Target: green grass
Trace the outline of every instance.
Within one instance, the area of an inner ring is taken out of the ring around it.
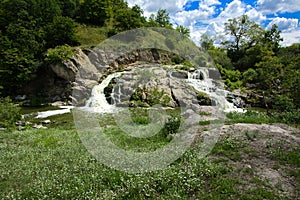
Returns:
[[[288,151],[281,149],[276,149],[276,150],[272,152],[272,159],[280,162],[284,164],[288,164],[299,168],[300,166],[300,150],[299,146]]]
[[[225,138],[218,142],[212,150],[211,154],[221,155],[226,157],[234,161],[237,161],[241,159],[241,155],[239,151],[244,145],[242,141],[240,139],[232,137],[225,137]]]
[[[106,39],[106,32],[105,28],[81,24],[79,24],[77,28],[77,32],[76,34],[82,47],[93,47],[97,46],[103,41]]]
[[[234,112],[228,113],[226,115],[228,119],[226,122],[227,124],[242,123],[262,124],[279,123],[283,123],[299,127],[300,123],[300,116],[299,112],[281,112],[283,113],[273,111],[273,112],[268,115],[264,112],[258,111],[248,110],[247,112],[243,113]]]
[[[252,111],[248,111],[245,113],[241,113],[235,112],[227,113],[226,117],[230,119],[226,121],[228,124],[241,123],[250,123],[257,124],[268,123],[272,123],[276,121],[265,114],[266,113]]]
[[[213,176],[213,174],[217,174],[219,170],[217,165],[212,164],[205,160],[200,160],[197,156],[196,152],[189,151],[178,161],[165,170],[143,174],[132,175],[111,169],[98,162],[90,155],[82,144],[75,130],[64,130],[64,128],[52,128],[47,130],[27,130],[23,132],[1,133],[0,142],[1,153],[0,158],[0,198],[33,199],[70,199],[74,198],[81,199],[111,199],[115,198],[124,199],[143,199],[149,197],[163,199],[174,197],[179,197],[186,198],[202,188],[204,178]]]
[[[235,167],[228,161],[241,161],[239,151],[244,145],[238,138],[228,137],[219,140],[211,154],[220,156],[215,159],[205,158],[201,160],[198,156],[201,145],[195,144],[181,157],[164,170],[138,174],[130,174],[109,168],[98,161],[87,151],[74,127],[72,114],[57,115],[50,118],[53,123],[45,130],[28,129],[24,131],[0,132],[0,199],[240,199],[278,199],[277,193],[265,182],[255,179],[253,172],[245,170],[255,184],[255,188],[251,187],[245,187],[248,183],[235,173]],[[116,145],[126,150],[141,152],[152,151],[168,144],[169,140],[164,134],[158,134],[149,138],[133,138],[122,132],[116,124],[112,115],[108,114],[103,116],[98,115],[100,126],[106,126],[105,133]],[[135,109],[132,113],[136,126],[143,126],[148,125],[146,110],[139,110]],[[297,160],[294,155],[284,155],[279,159],[287,160],[287,163],[293,163]],[[179,111],[168,111],[169,116]],[[292,176],[297,176],[297,171],[291,171]]]

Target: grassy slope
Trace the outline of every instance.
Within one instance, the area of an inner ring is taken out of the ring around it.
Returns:
[[[87,47],[87,48],[99,45],[99,43],[106,39],[106,32],[105,28],[98,27],[82,24],[78,24],[77,28],[77,32],[76,34],[82,47],[84,48]]]
[[[246,134],[244,139],[227,137],[221,138],[209,157],[205,159],[199,159],[197,155],[197,143],[182,157],[165,170],[137,175],[132,175],[111,169],[98,162],[87,152],[70,120],[70,115],[61,115],[57,121],[62,121],[58,126],[43,130],[34,130],[30,129],[22,132],[17,131],[10,133],[0,132],[0,199],[22,199],[26,198],[33,199],[75,199],[143,199],[147,198],[156,199],[239,199],[279,199],[281,195],[289,199],[297,198],[299,194],[286,195],[281,193],[279,189],[256,175],[251,168],[246,168],[238,164],[249,156],[254,157],[261,153],[250,147],[254,135]],[[299,184],[299,149],[293,151],[285,152],[274,146],[269,148],[265,155],[274,163],[274,168],[283,169],[288,172],[289,179],[294,180],[296,176]],[[116,129],[112,123],[108,134],[114,135]],[[119,144],[125,147],[126,143],[123,138],[119,137]],[[144,146],[151,145],[153,141],[144,140]]]

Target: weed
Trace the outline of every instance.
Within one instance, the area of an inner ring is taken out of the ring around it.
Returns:
[[[258,131],[253,132],[252,134],[247,131],[245,131],[245,136],[246,136],[248,140],[253,141],[256,139],[258,132]]]
[[[292,165],[296,167],[300,167],[300,148],[298,147],[299,148],[295,148],[289,151],[286,151],[282,149],[278,149],[273,152],[272,151],[271,158],[274,160],[276,160],[282,163],[288,164]]]

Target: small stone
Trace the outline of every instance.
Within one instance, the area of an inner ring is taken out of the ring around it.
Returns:
[[[19,121],[14,124],[17,126],[25,126],[25,122],[21,121]]]
[[[50,105],[56,107],[62,106],[65,106],[65,103],[61,101],[57,101],[53,103]]]
[[[252,169],[251,165],[247,164],[246,163],[245,168]]]
[[[42,121],[42,124],[50,124],[51,122],[51,120],[46,120]]]
[[[42,126],[44,125],[38,125],[36,123],[33,127],[33,128],[38,129],[47,129],[47,127]]]

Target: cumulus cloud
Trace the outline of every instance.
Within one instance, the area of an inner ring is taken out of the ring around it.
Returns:
[[[188,27],[191,28],[191,26],[195,26],[196,23],[200,21],[205,24],[207,20],[211,18],[216,13],[216,9],[215,5],[222,4],[217,0],[201,0],[199,3],[199,8],[194,10],[184,10],[177,12],[174,16],[174,21],[178,22],[177,23]]]
[[[258,0],[257,3],[258,6],[257,6],[259,10],[265,14],[273,14],[278,12],[281,13],[291,12],[295,12],[300,10],[300,5],[299,0]]]
[[[268,24],[267,28],[270,29],[271,29],[271,27],[275,24],[279,27],[277,28],[283,31],[283,32],[287,32],[297,29],[299,25],[298,19],[282,18],[284,17],[280,18],[278,17],[274,19]]]
[[[221,38],[224,32],[224,23],[229,19],[238,17],[244,14],[248,15],[250,19],[260,24],[269,19],[265,16],[268,14],[272,14],[289,12],[300,11],[300,7],[299,0],[257,0],[254,6],[248,5],[242,0],[233,0],[225,5],[225,7],[216,7],[221,4],[221,0],[144,0],[125,0],[128,2],[129,6],[138,5],[144,10],[144,15],[148,17],[153,13],[155,14],[160,9],[166,9],[171,17],[171,22],[175,25],[182,25],[190,29],[191,34],[191,39],[197,43],[203,33],[205,33],[217,38]],[[299,34],[299,19],[281,18],[277,17],[272,20],[266,28],[271,28],[273,24],[277,24],[282,31],[282,35],[286,41],[285,45],[300,41]],[[192,10],[185,10],[184,6],[194,2],[199,2],[199,6]]]
[[[226,20],[230,18],[234,18],[240,16],[244,14],[246,10],[246,4],[245,4],[240,0],[233,0],[232,2],[228,4],[226,8],[221,12],[218,18]]]
[[[129,6],[138,5],[139,5],[144,11],[145,16],[149,17],[152,13],[156,13],[159,9],[166,9],[170,14],[171,15],[181,10],[183,10],[184,5],[188,2],[192,1],[194,0],[175,0],[177,1],[171,0],[125,0],[128,2]]]
[[[252,20],[259,24],[263,21],[265,21],[267,19],[266,16],[261,13],[262,12],[257,11],[257,9],[252,7],[249,7],[245,14],[248,16],[249,16],[250,20]]]
[[[285,46],[289,46],[293,44],[294,43],[300,42],[300,30],[298,29],[296,30],[295,30],[288,32],[284,32],[280,35],[284,38],[284,40],[282,43],[281,41],[281,45]]]

